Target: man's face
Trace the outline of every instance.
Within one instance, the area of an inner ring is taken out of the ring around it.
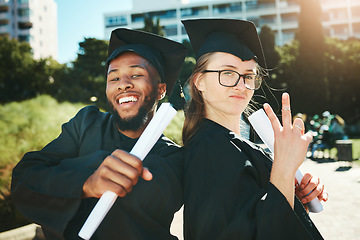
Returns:
[[[164,94],[166,90],[166,86],[164,83],[160,83],[160,78],[157,72],[148,61],[136,54],[131,52],[125,52],[111,62],[108,69],[106,92],[107,98],[118,127],[121,130],[128,130],[135,131],[143,127],[151,118],[158,101]]]

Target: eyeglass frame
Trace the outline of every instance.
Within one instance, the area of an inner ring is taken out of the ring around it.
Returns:
[[[232,70],[204,70],[200,73],[206,73],[217,72],[218,74],[218,80],[220,85],[226,87],[232,87],[236,86],[239,82],[241,78],[243,78],[243,82],[246,88],[250,90],[258,90],[261,86],[262,80],[263,82],[263,77],[260,76],[256,74],[241,74],[236,71]],[[235,84],[231,86],[225,85],[221,83],[220,76],[222,72],[231,72],[235,73],[239,76]],[[256,77],[256,78],[260,79],[260,82],[258,87],[253,89],[246,86],[245,83],[245,77],[249,75],[255,75]]]

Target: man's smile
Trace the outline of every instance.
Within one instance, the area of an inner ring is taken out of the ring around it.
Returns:
[[[120,105],[124,103],[135,102],[136,102],[138,101],[138,97],[134,96],[125,96],[127,97],[122,97],[118,99],[117,99],[116,103]]]

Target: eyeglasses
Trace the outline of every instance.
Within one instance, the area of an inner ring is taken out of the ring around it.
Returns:
[[[262,77],[258,75],[254,74],[247,74],[243,75],[235,71],[229,70],[205,70],[201,73],[206,73],[217,72],[219,77],[218,76],[219,84],[226,87],[232,87],[236,86],[241,78],[243,78],[243,81],[246,88],[250,90],[256,90],[260,88],[262,81]]]

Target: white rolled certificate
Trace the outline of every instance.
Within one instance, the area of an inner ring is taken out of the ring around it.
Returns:
[[[130,152],[132,154],[143,160],[157,141],[165,129],[171,121],[177,112],[171,105],[170,103],[166,102],[167,103],[162,103],[160,107]],[[85,240],[89,240],[100,224],[116,200],[118,195],[110,191],[106,191],[101,197],[93,209],[80,231],[78,235]]]
[[[269,149],[273,154],[274,152],[274,132],[271,123],[264,110],[262,109],[261,109],[250,115],[249,120],[256,132],[264,143]],[[319,200],[320,199],[316,198],[306,204],[310,212],[317,213],[322,211],[323,210],[323,206]],[[300,183],[303,177],[303,175],[299,169],[296,172],[295,176],[296,180]]]

